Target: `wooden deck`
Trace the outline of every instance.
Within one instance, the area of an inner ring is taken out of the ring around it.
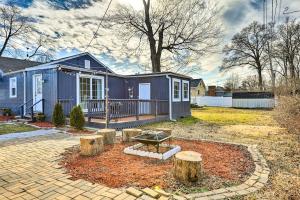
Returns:
[[[110,120],[108,127],[111,128],[118,129],[138,127],[144,125],[151,123],[159,122],[168,120],[170,116],[166,115],[161,115],[157,116],[153,115],[140,115],[139,118],[139,120],[136,120],[136,117],[132,117],[116,118],[112,120]],[[86,116],[87,126],[95,128],[105,128],[105,119],[97,119],[93,118],[89,123],[87,120],[88,119]]]

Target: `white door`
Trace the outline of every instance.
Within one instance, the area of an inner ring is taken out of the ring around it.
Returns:
[[[42,75],[40,74],[37,74],[33,75],[33,104],[37,103],[35,102],[40,102],[36,104],[33,108],[35,112],[43,112],[42,107],[42,101],[39,101],[43,98],[42,85]]]
[[[150,83],[140,83],[139,86],[139,99],[142,100],[150,100],[151,98],[151,87]],[[151,114],[151,106],[150,102],[146,101],[141,101],[139,104],[139,113],[142,114]]]

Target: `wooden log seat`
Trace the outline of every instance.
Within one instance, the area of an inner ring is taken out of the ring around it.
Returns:
[[[80,155],[87,156],[94,156],[98,154],[104,150],[104,145],[103,136],[99,136],[95,135],[93,136],[85,136],[80,138]]]
[[[122,134],[122,141],[125,142],[132,142],[132,137],[142,134],[142,129],[138,129],[133,128],[129,129],[123,129]]]
[[[187,183],[194,182],[198,181],[201,177],[202,171],[202,159],[201,154],[198,153],[193,151],[181,151],[175,155],[174,162],[174,177],[179,181],[183,183]]]
[[[116,135],[116,130],[114,129],[101,129],[97,131],[97,135],[99,135],[103,136],[104,140],[104,144],[113,144],[115,143]]]
[[[168,128],[156,128],[157,131],[161,131],[170,136],[172,133],[172,129]]]

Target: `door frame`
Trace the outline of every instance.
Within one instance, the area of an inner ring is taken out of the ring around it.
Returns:
[[[151,83],[139,83],[139,87],[138,98],[140,100],[151,100]],[[142,114],[146,115],[151,114],[151,103],[149,102],[139,102],[139,109],[138,113],[141,114]],[[143,85],[148,85],[149,87],[149,99],[141,99],[140,96],[140,90],[141,92],[140,88],[141,90],[140,86]]]
[[[151,100],[151,83],[139,83],[139,88],[138,99],[144,100],[140,98],[140,85],[149,85],[149,90],[150,88],[149,93],[149,97],[150,95],[149,99],[143,99],[146,100]]]
[[[32,77],[32,91],[33,103],[32,105],[36,103],[35,99],[36,83],[36,77],[40,76],[42,81],[42,85],[43,83],[43,78],[42,74],[34,74]],[[41,110],[36,110],[36,106],[37,106],[36,104],[33,108],[34,111],[38,111],[43,112],[43,108],[41,105]],[[43,99],[43,84],[42,86],[42,90],[41,99]],[[42,103],[41,101],[40,103]]]

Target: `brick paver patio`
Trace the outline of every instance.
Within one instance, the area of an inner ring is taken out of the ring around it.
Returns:
[[[66,148],[79,144],[79,137],[71,137],[65,134],[59,133],[55,134],[25,139],[17,139],[12,141],[0,142],[0,200],[11,199],[17,200],[20,199],[56,199],[60,200],[73,199],[108,199],[125,200],[135,199],[135,197],[129,195],[124,191],[113,189],[97,184],[93,184],[84,180],[78,180],[74,181],[70,180],[70,176],[65,173],[66,171],[58,165],[60,154],[64,152]],[[222,199],[234,196],[244,195],[256,191],[265,185],[268,179],[269,171],[265,161],[254,146],[247,147],[251,153],[256,165],[256,169],[253,175],[243,184],[239,186],[202,193],[186,195],[186,198],[199,199]],[[150,199],[152,198],[144,196],[139,199]]]

